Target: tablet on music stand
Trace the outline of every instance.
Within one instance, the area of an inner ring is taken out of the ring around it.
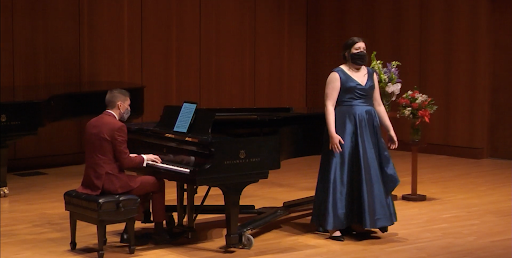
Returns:
[[[195,116],[195,112],[197,107],[197,103],[185,101],[182,105],[181,110],[176,121],[173,131],[176,132],[182,133],[186,133],[188,132],[193,121]]]

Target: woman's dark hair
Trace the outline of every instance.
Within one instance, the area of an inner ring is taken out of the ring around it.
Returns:
[[[347,54],[349,54],[351,50],[354,45],[360,42],[364,42],[364,40],[362,38],[358,37],[352,37],[346,41],[343,45],[343,55],[342,53],[343,59],[344,61],[348,61],[347,58]]]

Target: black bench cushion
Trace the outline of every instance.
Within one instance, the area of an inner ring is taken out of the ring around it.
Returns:
[[[136,216],[140,199],[137,196],[128,194],[108,195],[101,194],[99,195],[93,195],[81,193],[75,190],[70,190],[64,193],[65,207],[66,211],[74,212],[98,219],[107,220],[116,220],[125,219]]]

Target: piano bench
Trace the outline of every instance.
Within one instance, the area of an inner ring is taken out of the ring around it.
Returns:
[[[133,254],[135,250],[134,226],[140,200],[137,196],[128,194],[110,195],[93,195],[81,193],[75,190],[70,190],[64,193],[65,206],[65,210],[69,212],[71,236],[71,240],[70,244],[71,250],[75,250],[77,245],[76,242],[76,230],[77,220],[93,224],[97,226],[98,251],[98,257],[102,258],[104,255],[103,247],[106,243],[106,225],[126,222],[126,228],[128,232],[129,244],[129,253]]]

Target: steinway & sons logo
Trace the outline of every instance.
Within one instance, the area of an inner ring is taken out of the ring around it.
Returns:
[[[6,125],[4,126],[13,125],[17,125],[22,123],[18,121],[7,121],[7,118],[5,114],[1,114],[0,117],[1,126],[2,125]]]
[[[236,164],[241,163],[256,162],[260,161],[260,158],[247,158],[246,159],[247,155],[245,151],[246,150],[240,150],[238,156],[241,159],[231,160],[224,161],[224,164]]]

